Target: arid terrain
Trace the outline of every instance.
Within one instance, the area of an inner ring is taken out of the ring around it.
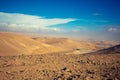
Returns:
[[[0,80],[120,80],[120,47],[119,42],[109,41],[82,41],[74,40],[66,38],[61,38],[41,37],[35,37],[27,36],[19,34],[7,33],[0,33]]]
[[[43,54],[50,53],[67,52],[74,52],[78,54],[78,53],[81,54],[83,53],[94,52],[94,51],[106,48],[111,47],[115,45],[119,44],[119,42],[111,41],[83,41],[75,40],[67,38],[63,38],[47,37],[35,37],[16,33],[16,34],[14,33],[0,32],[0,56],[5,56],[18,55],[22,55],[22,54],[26,55],[30,55]]]

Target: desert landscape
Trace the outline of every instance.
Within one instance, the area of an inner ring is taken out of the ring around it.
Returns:
[[[0,0],[0,80],[120,80],[120,0]]]
[[[45,37],[36,37],[20,34],[2,32],[0,34],[0,80],[120,80],[120,47],[119,42],[111,41],[82,41],[65,38]]]

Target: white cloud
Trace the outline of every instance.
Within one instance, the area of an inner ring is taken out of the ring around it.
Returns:
[[[59,31],[61,30],[57,28],[53,28],[54,31]]]
[[[53,18],[49,19],[41,16],[36,16],[23,14],[17,13],[8,13],[0,12],[0,29],[4,27],[5,27],[6,30],[6,27],[9,31],[9,29],[12,30],[21,30],[19,29],[24,30],[28,30],[26,31],[32,30],[30,31],[35,30],[44,30],[48,29],[46,30],[50,29],[49,25],[50,26],[61,24],[63,24],[73,21],[77,20],[76,19],[70,18],[65,18],[67,19],[61,18]],[[60,31],[56,28],[52,29],[50,30],[58,31]]]
[[[111,28],[108,29],[109,32],[119,32],[120,30],[120,29],[111,27]]]

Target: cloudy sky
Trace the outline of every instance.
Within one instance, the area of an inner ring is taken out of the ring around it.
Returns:
[[[57,36],[70,37],[80,39],[86,39],[105,40],[116,40],[120,41],[120,4],[120,0],[0,0],[0,31],[11,32],[18,32],[31,33],[45,35]]]

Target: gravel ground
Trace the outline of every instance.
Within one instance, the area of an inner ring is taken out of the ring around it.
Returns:
[[[51,54],[33,55],[28,55],[10,56],[1,56],[0,59],[0,80],[120,80],[120,55],[119,53],[111,54],[72,54],[58,53],[54,53],[56,54]]]

